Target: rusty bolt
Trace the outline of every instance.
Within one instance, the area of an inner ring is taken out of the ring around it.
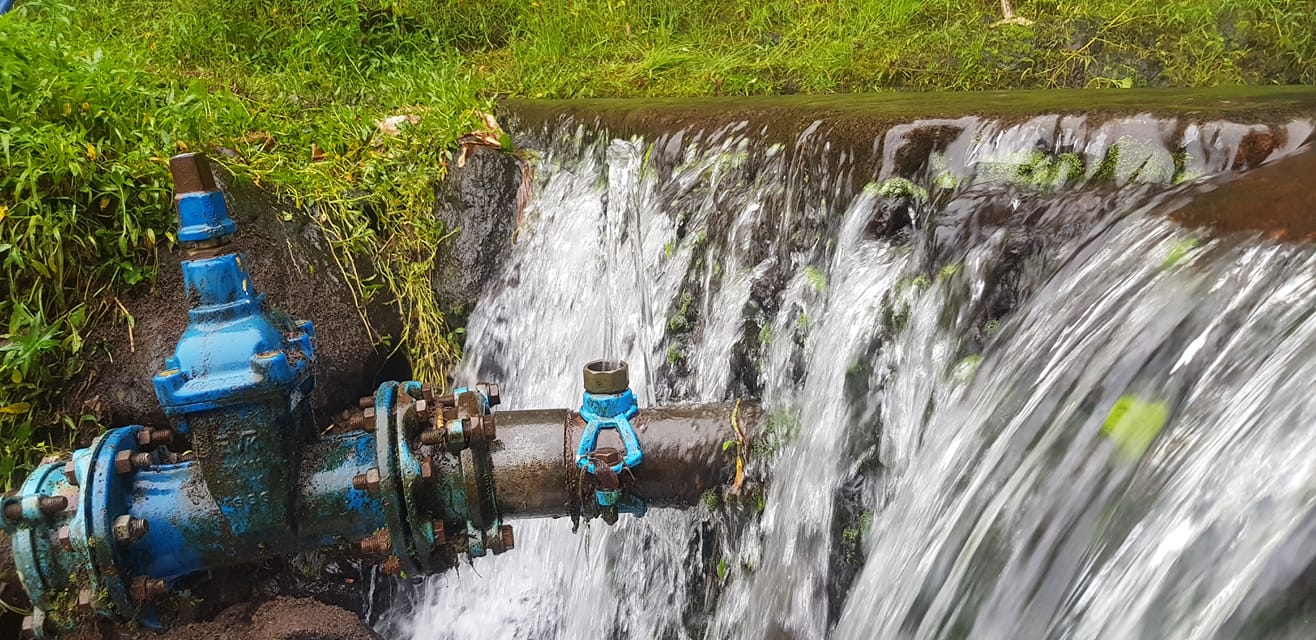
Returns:
[[[43,496],[39,498],[38,507],[42,514],[48,516],[52,516],[64,511],[68,506],[69,502],[66,496]]]
[[[413,403],[417,418],[421,421],[427,421],[430,416],[430,412],[431,408],[429,403],[425,399],[421,399]]]
[[[375,407],[375,400],[374,396],[362,396],[358,401],[358,408],[362,409],[371,408]]]
[[[444,444],[446,431],[443,429],[432,429],[420,433],[420,442],[425,445],[440,446]]]
[[[392,549],[391,538],[386,530],[382,530],[377,533],[360,541],[359,546],[361,553],[370,556],[382,556],[390,553]]]
[[[432,523],[433,534],[435,543],[441,545],[447,543],[446,524],[442,519],[435,519]]]
[[[444,405],[441,414],[444,421],[449,421],[458,418],[458,409],[453,405]]]
[[[133,452],[128,450],[118,451],[115,457],[115,468],[117,473],[122,474],[126,474],[130,473],[134,470],[133,459],[132,461]]]
[[[51,464],[59,460],[59,456],[55,454],[49,454],[41,458],[40,464],[43,465]]]
[[[380,474],[378,468],[369,468],[365,474],[359,474],[354,477],[352,482],[355,489],[365,491],[372,495],[378,494],[380,483]]]
[[[12,502],[4,506],[3,515],[5,519],[16,522],[22,520],[23,516],[21,503],[17,502]]]
[[[421,387],[421,398],[430,403],[434,403],[435,395],[433,387],[430,383],[424,383]]]
[[[425,457],[420,464],[421,477],[425,480],[432,480],[435,474],[434,463],[430,457]]]
[[[68,551],[72,550],[71,528],[66,525],[59,527],[57,534],[57,541],[60,547],[65,550]]]
[[[504,551],[513,549],[515,545],[514,531],[511,525],[507,524],[504,524],[499,527],[499,538]]]
[[[154,460],[152,454],[148,452],[134,453],[130,459],[134,469],[145,469],[154,466]]]
[[[131,589],[134,600],[141,602],[155,599],[168,593],[169,589],[164,580],[160,579],[154,579],[143,576],[138,576],[133,580]]]
[[[477,388],[486,396],[490,407],[494,407],[500,405],[500,392],[499,385],[495,383],[482,382],[477,384]]]
[[[374,406],[364,408],[361,414],[353,418],[352,423],[353,428],[365,431],[374,431],[376,427],[376,412]]]
[[[496,429],[496,418],[493,414],[482,416],[483,429],[485,437],[487,441],[492,441],[497,438]]]
[[[395,556],[391,556],[378,565],[381,572],[387,575],[397,575],[401,573],[401,569],[400,560]]]
[[[65,464],[63,472],[67,483],[74,486],[78,486],[78,482],[76,474],[76,467],[74,462],[70,461]]]
[[[93,592],[89,589],[81,589],[78,594],[77,608],[81,610],[89,610],[92,608],[93,600]]]
[[[130,543],[138,541],[148,533],[149,529],[147,521],[126,515],[121,515],[113,521],[112,529],[114,538],[118,543]]]
[[[138,434],[138,445],[142,447],[164,445],[172,441],[173,433],[170,429],[152,429],[142,428]]]

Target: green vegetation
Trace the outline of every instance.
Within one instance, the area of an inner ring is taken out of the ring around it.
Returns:
[[[419,377],[440,380],[457,353],[427,284],[432,254],[447,230],[434,223],[432,183],[444,176],[460,134],[483,128],[494,97],[661,96],[840,92],[894,89],[959,89],[1316,82],[1316,12],[1297,0],[1024,0],[1016,7],[1032,26],[991,26],[999,17],[995,1],[875,0],[841,3],[810,0],[607,0],[457,0],[438,6],[413,0],[199,0],[187,3],[141,0],[66,3],[61,0],[22,0],[0,20],[0,265],[0,483],[8,484],[45,451],[68,442],[73,431],[98,429],[92,417],[61,414],[54,401],[81,369],[90,330],[100,322],[132,322],[118,300],[126,291],[153,285],[157,252],[174,244],[167,157],[181,151],[204,150],[231,172],[296,204],[324,228],[361,295],[401,300],[408,323],[407,343]],[[352,257],[379,265],[376,276],[356,278]]]
[[[1120,458],[1131,461],[1137,461],[1149,447],[1168,421],[1168,408],[1163,401],[1146,400],[1127,394],[1122,396],[1116,401],[1104,422],[1100,431],[1115,444]]]

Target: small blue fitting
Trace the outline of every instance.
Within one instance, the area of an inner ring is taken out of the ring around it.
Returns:
[[[219,191],[183,194],[178,197],[177,202],[180,224],[178,238],[179,242],[201,242],[223,238],[236,233],[236,225],[228,215],[223,193]]]
[[[609,467],[614,477],[625,469],[635,467],[642,463],[643,455],[637,434],[630,420],[639,414],[635,396],[629,385],[626,362],[600,360],[587,364],[584,371],[585,390],[579,414],[587,423],[577,449],[576,462],[579,467],[591,474],[596,474],[595,453],[601,430],[612,429],[617,431],[624,448],[622,459]],[[641,516],[646,511],[643,501],[633,496],[624,496],[621,488],[606,486],[595,490],[596,500],[600,507]]]

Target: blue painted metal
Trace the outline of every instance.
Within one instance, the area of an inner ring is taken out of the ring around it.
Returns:
[[[596,394],[585,391],[579,414],[588,423],[578,446],[576,458],[577,465],[591,474],[595,473],[595,464],[591,455],[597,446],[598,438],[602,430],[611,429],[618,432],[625,450],[623,460],[612,466],[612,472],[620,474],[624,468],[634,468],[643,461],[643,455],[637,435],[630,421],[639,412],[634,393],[629,389],[617,394]]]
[[[13,4],[13,0],[0,0],[0,15],[7,13],[11,9]]]
[[[101,618],[166,627],[170,612],[152,595],[179,587],[179,578],[207,570],[332,545],[387,538],[386,548],[407,575],[441,571],[455,564],[458,552],[474,557],[510,548],[510,530],[500,520],[490,449],[495,437],[496,387],[459,388],[448,398],[436,398],[419,382],[385,382],[374,394],[374,420],[361,430],[321,437],[308,408],[315,354],[313,327],[270,309],[252,285],[243,255],[227,250],[226,241],[237,230],[201,156],[185,155],[174,160],[175,180],[196,188],[177,197],[181,242],[189,257],[181,263],[187,295],[193,302],[188,325],[153,386],[178,441],[163,445],[143,426],[111,429],[72,455],[71,463],[44,463],[27,479],[18,496],[0,498],[4,527],[12,537],[16,565],[34,605],[34,631],[40,639],[72,630],[90,612],[70,610],[80,598]],[[627,449],[616,471],[642,463],[642,453],[630,419],[637,414],[633,392],[585,395],[581,412],[589,426],[578,453],[584,469],[595,470],[587,459],[602,429],[617,429]],[[643,504],[619,492],[598,497],[616,510],[642,513]],[[67,508],[53,509],[51,497],[67,497]],[[179,179],[179,166],[193,173]]]

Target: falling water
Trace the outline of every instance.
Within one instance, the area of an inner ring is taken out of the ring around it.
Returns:
[[[1202,177],[1235,169],[1243,139],[1259,132],[1283,141],[1274,156],[1292,153],[1313,131],[1307,120],[1276,127],[1134,118],[1104,120],[1051,116],[1010,124],[972,118],[916,122],[890,128],[880,141],[880,170],[864,176],[860,159],[837,151],[811,127],[790,144],[770,144],[748,123],[624,140],[568,120],[526,134],[535,156],[536,192],[502,275],[469,319],[466,359],[457,378],[500,380],[511,408],[577,405],[580,364],[603,355],[627,359],[641,404],[753,398],[773,415],[756,451],[772,478],[757,504],[652,513],[611,526],[556,520],[518,523],[517,550],[429,579],[380,623],[387,636],[405,638],[723,638],[1145,638],[1314,637],[1316,625],[1305,591],[1314,578],[1316,405],[1305,384],[1316,376],[1316,252],[1308,245],[1278,245],[1247,237],[1215,238],[1168,223],[1163,210]],[[931,146],[916,144],[929,131],[952,132]]]

